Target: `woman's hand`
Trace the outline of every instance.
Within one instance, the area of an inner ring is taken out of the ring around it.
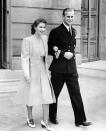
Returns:
[[[28,84],[30,83],[30,78],[27,76],[25,76],[25,79]]]
[[[58,47],[56,46],[54,46],[53,49],[56,53],[58,51]]]

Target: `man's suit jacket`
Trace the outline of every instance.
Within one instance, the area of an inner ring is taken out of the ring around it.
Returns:
[[[49,55],[52,55],[53,56],[53,60],[50,66],[49,70],[54,72],[61,73],[77,73],[76,67],[75,56],[76,38],[75,40],[76,33],[75,29],[72,27],[71,26],[72,34],[71,36],[67,29],[64,25],[65,24],[61,24],[60,26],[52,30],[50,33],[48,41],[48,51]],[[64,53],[69,50],[74,54],[72,58],[69,60],[68,60],[64,57]],[[57,46],[60,51],[61,49],[61,52],[58,59],[56,59],[54,50],[53,49],[54,46]]]

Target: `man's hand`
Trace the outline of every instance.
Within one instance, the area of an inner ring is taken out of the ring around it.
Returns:
[[[69,60],[70,59],[73,57],[73,53],[69,52],[65,52],[64,57]]]

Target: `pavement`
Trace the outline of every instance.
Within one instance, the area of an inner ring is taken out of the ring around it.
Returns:
[[[84,75],[79,75],[79,80],[80,88],[84,105],[87,118],[88,121],[92,122],[92,125],[88,127],[76,127],[74,123],[74,116],[70,100],[67,90],[66,85],[64,85],[63,89],[59,97],[58,108],[58,116],[57,116],[59,123],[58,125],[55,125],[51,123],[49,123],[52,128],[54,128],[55,131],[106,131],[106,78],[86,76]],[[15,92],[8,92],[10,93],[0,95],[0,131],[43,131],[46,129],[42,129],[40,123],[40,122],[42,119],[42,108],[41,106],[37,106],[33,108],[33,114],[36,125],[36,128],[31,128],[27,126],[26,122],[26,118],[27,114],[25,104],[21,103],[21,102],[24,98],[24,96],[15,97],[17,96],[17,93]],[[23,87],[24,86],[20,87],[23,88]]]
[[[67,90],[66,86],[64,84],[64,87],[61,93],[59,98],[58,113],[58,119],[59,123],[58,125],[54,125],[50,123],[50,126],[54,128],[55,131],[71,131],[69,130],[76,131],[106,131],[106,86],[106,79],[94,78],[86,76],[80,76],[79,79],[80,86],[83,100],[88,121],[92,121],[92,125],[88,127],[75,127],[74,122],[74,116]],[[34,117],[36,124],[37,127],[33,129],[27,126],[26,121],[26,117],[27,115],[25,105],[21,104],[19,101],[23,99],[22,97],[16,99],[15,96],[15,95],[10,94],[12,95],[6,96],[1,96],[0,99],[0,131],[41,131],[45,130],[41,128],[40,122],[42,119],[42,106],[34,107],[33,112]]]

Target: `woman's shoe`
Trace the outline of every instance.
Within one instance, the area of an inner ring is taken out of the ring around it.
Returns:
[[[48,131],[54,131],[54,129],[49,127],[48,124],[44,123],[43,119],[41,122],[42,129],[43,128],[44,128]]]
[[[34,119],[28,119],[27,117],[27,123],[29,127],[35,128],[36,126],[34,122]]]

